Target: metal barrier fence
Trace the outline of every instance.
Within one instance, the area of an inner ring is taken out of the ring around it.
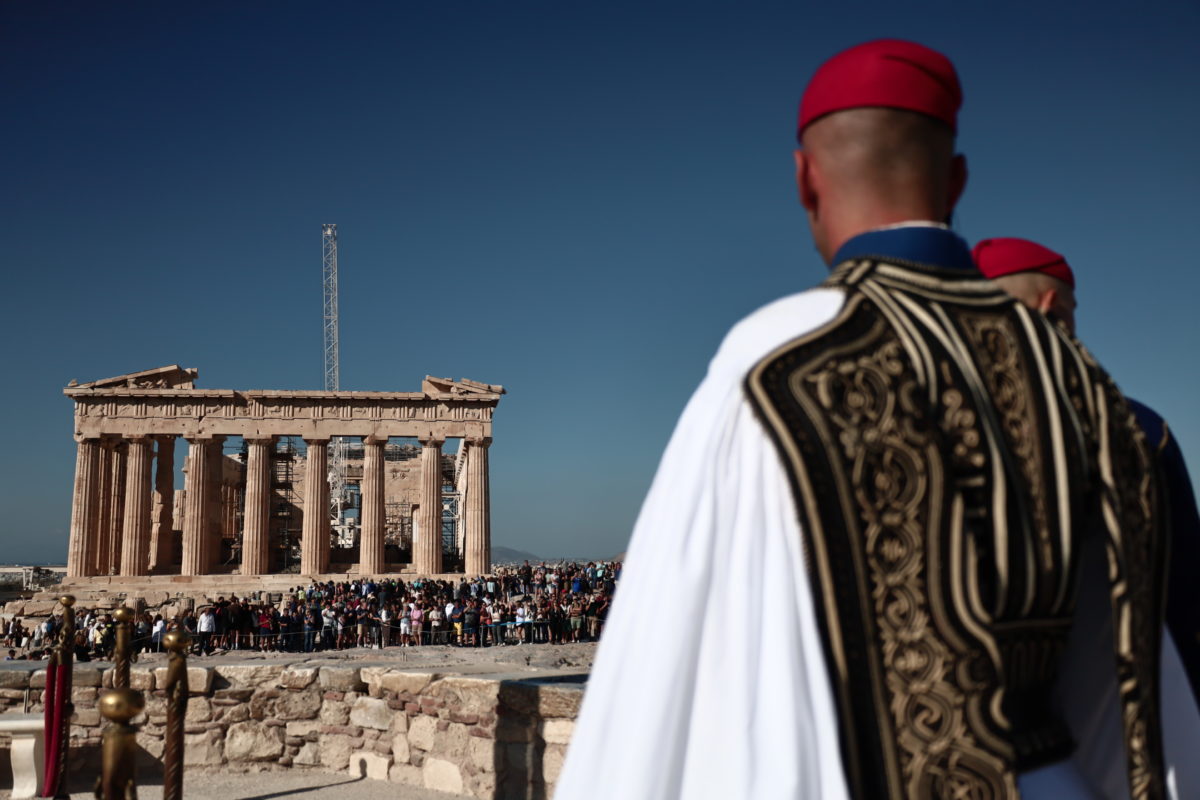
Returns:
[[[43,777],[43,797],[66,797],[65,775],[71,718],[75,710],[71,699],[74,655],[75,622],[73,606],[76,599],[70,595],[63,595],[58,599],[63,608],[63,621],[57,646],[52,650],[47,668],[46,688],[43,697],[46,756]]]
[[[132,645],[132,609],[120,608],[113,613],[117,626],[113,657],[112,688],[102,691],[97,704],[99,712],[109,723],[102,734],[101,773],[96,779],[94,793],[97,800],[136,800],[136,726],[131,723],[145,708],[146,702],[142,692],[130,688],[130,666],[136,658]],[[69,798],[66,781],[71,722],[74,712],[72,697],[74,660],[76,644],[75,596],[63,595],[57,599],[63,609],[61,626],[47,665],[45,687],[42,698],[45,757],[41,774],[42,798]],[[183,778],[184,725],[189,695],[186,654],[191,642],[185,629],[166,632],[162,639],[163,646],[169,653],[165,683],[166,715],[164,759],[164,800],[182,800]]]
[[[165,691],[167,706],[164,755],[164,800],[182,800],[183,773],[184,727],[189,695],[186,655],[190,642],[186,631],[176,630],[163,635],[163,645],[169,652]]]
[[[136,800],[136,773],[135,768],[136,728],[129,722],[144,710],[144,699],[141,692],[127,688],[115,688],[104,692],[99,701],[99,711],[109,722],[102,735],[102,775],[97,779],[95,795],[98,800]]]
[[[114,610],[113,618],[116,623],[116,632],[113,656],[112,688],[102,693],[98,705],[101,715],[109,721],[102,735],[102,771],[96,782],[95,795],[98,800],[136,800],[136,727],[130,723],[146,707],[143,693],[130,688],[130,667],[133,656],[131,642],[133,611],[125,606]]]
[[[113,658],[113,688],[104,692],[99,701],[99,711],[109,722],[102,735],[102,771],[96,782],[95,793],[97,800],[136,800],[136,728],[131,721],[145,709],[145,699],[142,692],[130,688],[130,665],[137,657],[132,651],[132,610],[121,607],[114,614],[117,626]],[[167,715],[166,719],[164,761],[164,800],[182,800],[184,728],[189,693],[186,654],[190,641],[185,630],[167,632],[163,637],[163,645],[169,652],[165,690]]]
[[[136,658],[132,651],[132,622],[135,614],[129,607],[122,607],[115,610],[112,615],[116,625],[114,652],[113,656],[114,666],[113,689],[128,689],[131,663]]]

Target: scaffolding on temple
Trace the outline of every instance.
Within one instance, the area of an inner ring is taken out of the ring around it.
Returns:
[[[301,507],[301,498],[296,490],[294,476],[294,464],[298,454],[294,437],[282,437],[277,441],[272,457],[272,505],[270,513],[280,555],[278,569],[282,572],[295,572],[299,565],[299,547],[301,526],[298,520]]]
[[[447,571],[461,571],[463,562],[463,554],[459,545],[459,532],[461,517],[461,497],[457,484],[457,478],[459,455],[443,455],[441,464],[442,484],[441,501],[442,499],[441,530],[443,561],[443,569]]]

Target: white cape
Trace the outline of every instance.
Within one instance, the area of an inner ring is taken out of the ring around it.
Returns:
[[[801,558],[802,537],[785,468],[742,391],[749,369],[773,349],[832,320],[845,300],[840,290],[816,289],[775,301],[742,321],[728,334],[677,425],[635,526],[624,570],[555,795],[557,800],[704,798],[773,798],[837,800],[848,797],[838,745],[838,728],[809,582]],[[1110,780],[1080,781],[1081,772],[1070,762],[1021,777],[1024,799],[1126,798],[1127,791]],[[1104,735],[1076,729],[1089,763],[1125,763],[1119,728]],[[1176,732],[1192,750],[1200,741],[1200,720],[1189,695]],[[1080,662],[1113,671],[1110,645],[1088,641]],[[1181,798],[1200,797],[1200,782],[1175,770]],[[1080,712],[1071,718],[1100,729],[1102,715]]]

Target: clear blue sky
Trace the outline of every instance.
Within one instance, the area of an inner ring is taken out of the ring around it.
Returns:
[[[791,183],[795,102],[817,64],[843,47],[882,35],[916,39],[950,55],[966,89],[959,138],[972,172],[957,220],[963,237],[1024,236],[1066,253],[1080,279],[1080,334],[1126,390],[1167,416],[1200,474],[1199,277],[1194,239],[1199,218],[1200,12],[1195,4],[993,4],[611,2],[210,2],[6,2],[0,8],[4,310],[3,410],[8,423],[0,450],[0,561],[64,558],[75,453],[65,384],[173,363],[199,368],[202,387],[308,389],[321,387],[320,223],[337,222],[340,231],[342,384],[347,389],[415,391],[425,374],[476,379],[509,387],[497,415],[492,456],[495,542],[547,555],[609,556],[621,550],[675,419],[728,326],[761,304],[819,282],[826,271],[814,252]]]

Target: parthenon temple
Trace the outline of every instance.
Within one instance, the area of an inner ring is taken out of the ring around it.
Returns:
[[[236,574],[254,576],[297,572],[302,575],[413,573],[431,575],[457,571],[481,575],[490,569],[489,451],[493,413],[504,390],[501,386],[426,376],[419,392],[242,391],[194,388],[198,370],[173,365],[82,384],[73,381],[63,391],[73,402],[77,456],[66,577]],[[175,443],[181,438],[187,441],[183,488],[176,489]],[[457,453],[442,453],[447,440],[459,440]]]

